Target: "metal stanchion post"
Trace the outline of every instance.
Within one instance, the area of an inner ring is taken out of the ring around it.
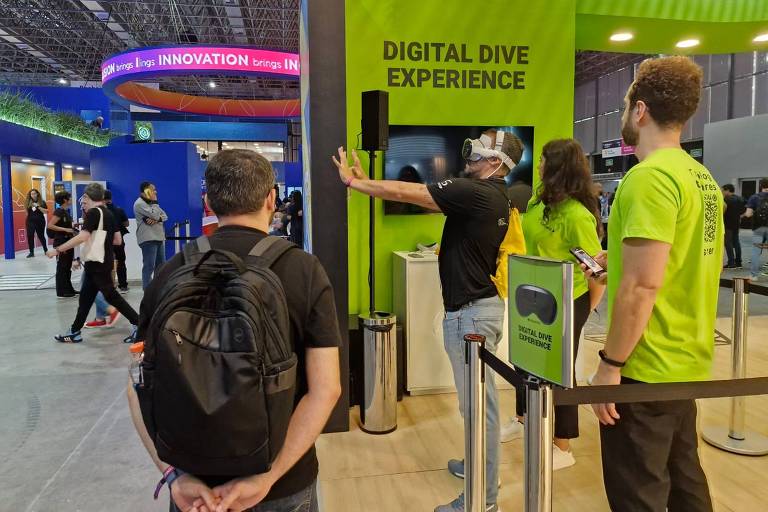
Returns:
[[[184,221],[184,235],[183,235],[185,239],[183,242],[182,246],[187,244],[189,240],[190,236],[190,225],[191,223],[189,219],[188,219]]]
[[[525,451],[524,455],[525,469],[525,512],[552,512],[552,451],[554,418],[553,403],[553,392],[551,386],[534,378],[530,378],[526,383],[527,411],[525,418]]]
[[[706,442],[723,450],[743,455],[760,456],[768,454],[768,438],[756,433],[745,431],[745,415],[746,397],[732,397],[731,402],[731,411],[729,427],[714,426],[703,428],[703,437]],[[732,342],[732,379],[746,378],[747,353],[746,349],[748,320],[748,309],[749,297],[747,289],[747,278],[734,278],[733,285]]]
[[[180,242],[179,238],[180,234],[180,225],[178,222],[174,224],[174,231],[175,252],[173,253],[178,254],[180,251]]]
[[[485,512],[485,461],[486,457],[485,446],[486,441],[485,436],[486,415],[485,408],[485,380],[484,363],[481,357],[481,351],[484,347],[485,336],[471,334],[464,337],[466,351],[465,366],[465,409],[464,413],[465,429],[465,512]]]

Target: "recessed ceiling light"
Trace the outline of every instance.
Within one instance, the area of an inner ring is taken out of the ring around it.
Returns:
[[[753,39],[753,42],[768,42],[768,33],[764,33],[757,36]]]
[[[63,168],[67,169],[71,169],[74,167],[71,165],[67,164],[62,166],[64,167]]]
[[[620,33],[615,33],[610,36],[610,40],[616,42],[620,42],[627,41],[633,39],[634,35],[632,33],[624,32],[618,32]]]
[[[29,163],[33,160],[25,158],[25,159],[20,160],[24,163]]]
[[[58,83],[62,85],[66,85],[68,84],[68,80],[64,78],[60,78],[59,80],[58,78]]]
[[[48,166],[53,166],[55,165],[54,162],[46,162],[45,165]]]
[[[675,47],[682,48],[688,48],[698,46],[701,42],[697,39],[685,39],[687,40],[682,40],[677,43]]]
[[[209,87],[210,88],[216,88],[217,86],[215,82],[211,81],[211,83],[210,81],[208,85]]]
[[[85,168],[80,166],[79,166],[75,168],[77,169],[75,170],[81,171],[85,170]]]

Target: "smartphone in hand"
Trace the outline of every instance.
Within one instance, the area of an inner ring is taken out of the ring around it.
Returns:
[[[587,268],[593,272],[594,277],[599,277],[606,273],[605,269],[600,265],[587,253],[579,247],[571,248],[570,251],[578,261],[587,266]]]

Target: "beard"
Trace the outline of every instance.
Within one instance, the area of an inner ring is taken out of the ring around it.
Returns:
[[[639,141],[639,132],[636,127],[632,126],[630,121],[628,119],[622,126],[621,133],[625,144],[631,146],[636,146]]]

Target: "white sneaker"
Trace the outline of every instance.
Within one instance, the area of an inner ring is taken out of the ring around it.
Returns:
[[[558,471],[556,470],[563,469],[575,465],[576,462],[574,457],[572,451],[564,451],[560,449],[560,448],[553,444],[553,471]]]
[[[524,428],[523,424],[519,422],[515,417],[505,424],[502,424],[500,430],[500,442],[505,443],[517,439],[522,438],[524,433]]]

